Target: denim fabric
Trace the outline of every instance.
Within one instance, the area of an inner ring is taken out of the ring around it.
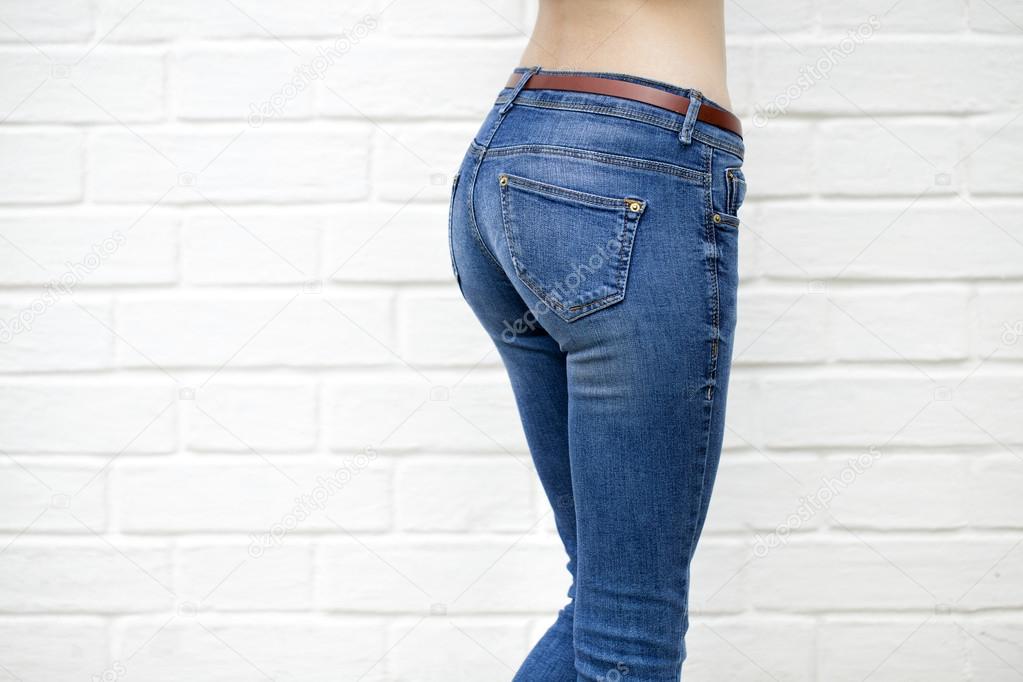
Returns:
[[[736,313],[738,212],[745,196],[740,136],[695,120],[699,106],[715,106],[694,92],[623,75],[601,75],[653,85],[694,99],[687,116],[611,96],[548,90],[503,89],[467,152],[455,179],[451,200],[450,239],[452,263],[462,294],[496,345],[509,374],[536,470],[551,504],[572,579],[568,602],[516,675],[517,682],[565,682],[588,681],[663,682],[681,679],[691,561],[705,518],[720,455]]]

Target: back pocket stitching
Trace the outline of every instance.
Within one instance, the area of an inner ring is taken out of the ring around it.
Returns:
[[[503,218],[502,222],[514,269],[520,280],[542,301],[566,321],[572,322],[584,316],[607,307],[624,299],[634,242],[639,221],[646,208],[646,201],[638,198],[622,198],[606,197],[561,187],[508,174],[500,174],[500,193]],[[511,199],[512,188],[534,194],[542,198],[553,201],[561,200],[568,205],[576,204],[620,214],[622,223],[620,230],[615,236],[620,246],[617,256],[618,261],[614,274],[615,291],[598,299],[572,306],[567,305],[553,296],[531,273],[523,259],[521,244],[513,228],[514,216]],[[632,210],[631,204],[638,204],[638,210]]]

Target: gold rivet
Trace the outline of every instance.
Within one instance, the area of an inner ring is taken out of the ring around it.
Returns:
[[[629,210],[633,212],[637,212],[641,209],[641,205],[639,202],[633,201],[629,203]]]
[[[713,222],[716,223],[720,223],[722,219],[720,214],[715,213],[712,218]]]
[[[499,179],[499,182],[501,186],[505,186],[508,184],[508,180],[507,176],[502,175]]]

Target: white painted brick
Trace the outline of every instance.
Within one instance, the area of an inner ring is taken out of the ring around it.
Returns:
[[[139,42],[153,40],[171,40],[179,38],[257,38],[272,41],[275,37],[312,36],[335,36],[345,29],[353,29],[356,23],[376,8],[377,0],[355,0],[344,3],[334,3],[327,0],[300,0],[285,6],[271,0],[240,0],[222,5],[211,5],[201,0],[184,0],[172,6],[155,3],[138,4],[132,0],[101,0],[98,4],[99,33],[113,42]],[[277,42],[283,55],[287,50],[287,46]]]
[[[185,282],[201,284],[270,283],[304,283],[317,279],[321,235],[328,221],[325,216],[297,214],[291,210],[285,213],[258,213],[231,210],[230,214],[219,213],[192,217],[185,221],[181,245]]]
[[[480,532],[527,531],[539,520],[532,511],[531,494],[535,471],[522,460],[489,457],[470,460],[464,457],[426,457],[409,460],[397,468],[395,485],[396,523],[400,530],[421,531]]]
[[[831,331],[837,357],[842,360],[863,361],[885,361],[903,364],[918,360],[934,361],[965,358],[969,351],[968,290],[961,288],[929,286],[925,289],[894,289],[862,291],[850,289],[828,290],[827,299],[832,308],[830,313]],[[899,302],[898,306],[887,305],[893,300]]]
[[[725,3],[725,22],[730,33],[744,33],[765,34],[770,36],[808,30],[813,26],[816,20],[816,14],[812,0],[800,0],[781,6],[771,3],[767,0],[755,0],[751,2]]]
[[[121,130],[97,133],[89,144],[89,193],[99,202],[135,202],[149,205],[161,201],[184,203],[288,202],[346,200],[361,198],[366,194],[366,134],[355,131],[288,132],[272,131],[268,125],[255,130],[246,125],[235,125],[223,132],[189,132],[171,133],[147,128],[135,129],[135,134]]]
[[[852,377],[777,378],[764,381],[760,391],[771,399],[761,404],[765,443],[783,447],[840,444],[865,448],[894,442],[899,443],[918,433],[928,443],[941,442],[955,432],[948,429],[932,434],[922,426],[924,417],[934,413],[934,387],[922,376],[913,375],[890,379],[872,379]]]
[[[967,678],[967,638],[949,618],[937,619],[930,613],[913,618],[885,619],[829,619],[821,625],[818,655],[818,673],[822,679],[838,682],[861,682],[865,677],[880,682],[901,682],[913,679],[925,679],[937,682],[959,682]]]
[[[291,534],[325,530],[335,532],[385,530],[390,522],[391,497],[389,465],[377,460],[360,467],[352,461],[336,458],[297,462],[254,456],[231,463],[194,462],[187,465],[170,462],[155,464],[126,464],[117,466],[111,477],[118,526],[130,532],[149,532],[246,531],[255,555],[262,547],[268,555],[277,546],[295,541]]]
[[[107,667],[107,640],[105,623],[100,618],[71,616],[47,616],[43,617],[5,617],[0,620],[0,658],[3,662],[4,674],[11,680],[48,680],[86,678],[90,675],[101,675]]]
[[[748,548],[732,540],[714,539],[703,539],[698,545],[691,568],[689,606],[690,614],[697,619],[706,613],[734,613],[748,608],[750,603],[748,575],[747,571],[751,558]]]
[[[821,193],[842,196],[865,194],[872,196],[901,195],[917,196],[926,190],[930,196],[954,192],[959,187],[961,174],[956,165],[960,158],[958,125],[941,122],[934,123],[920,120],[875,120],[830,122],[821,124],[814,162],[816,173],[816,185]]]
[[[116,625],[115,636],[119,642],[114,655],[127,660],[127,676],[154,682],[172,682],[183,679],[223,682],[272,679],[281,682],[325,682],[337,680],[339,675],[372,682],[386,682],[373,665],[386,654],[384,625],[376,621],[281,616],[273,619],[248,615],[235,617],[188,616],[184,615],[167,624],[167,618],[137,617],[123,619]]]
[[[818,458],[802,455],[757,454],[752,455],[732,456],[726,453],[722,458],[715,484],[706,526],[704,532],[711,535],[721,532],[757,530],[761,536],[782,527],[791,532],[816,529],[826,520],[826,515],[815,505],[804,504],[803,498],[817,493],[816,502],[824,486],[825,466]],[[804,508],[807,513],[799,515]]]
[[[505,453],[524,461],[529,459],[510,386],[505,377],[470,376],[460,381],[463,375],[446,377],[432,385],[418,375],[406,372],[399,377],[380,376],[373,380],[351,380],[332,384],[327,389],[328,439],[332,449],[360,451],[368,447],[380,449],[423,449]]]
[[[1023,25],[1023,7],[1012,0],[967,0],[967,4],[970,28],[978,31],[1004,33],[1013,34],[1019,31]]]
[[[966,12],[962,0],[901,0],[897,4],[883,0],[852,0],[840,2],[827,1],[821,12],[821,19],[826,30],[842,36],[873,16],[877,17],[881,33],[913,32],[932,33],[964,30],[966,22]]]
[[[758,213],[758,224],[747,226],[763,240],[758,246],[758,266],[768,276],[823,279],[841,276],[848,278],[931,278],[947,280],[975,277],[1020,277],[1023,273],[1023,260],[1018,255],[1023,237],[1023,213],[1013,205],[985,205],[973,200],[973,208],[959,202],[933,206],[906,200],[872,206],[857,202],[834,201],[818,204],[762,206]],[[969,241],[969,248],[963,248],[964,234]]]
[[[112,384],[109,380],[102,383],[73,384],[67,383],[37,384],[9,383],[0,388],[0,448],[9,452],[104,453],[159,453],[171,451],[176,443],[177,394],[173,389],[155,385]]]
[[[30,204],[35,203],[66,203],[78,200],[82,196],[84,136],[78,132],[48,130],[44,131],[19,128],[11,128],[0,132],[0,203]]]
[[[1017,449],[994,456],[978,459],[972,462],[965,495],[967,500],[969,523],[973,526],[982,527],[1023,528],[1023,509],[1018,502],[1020,486],[1023,481],[1023,465]]]
[[[968,460],[962,457],[930,454],[919,456],[905,456],[881,453],[878,458],[863,458],[862,463],[870,466],[855,466],[856,457],[830,457],[827,475],[832,486],[840,492],[829,504],[825,520],[838,527],[861,528],[881,530],[906,529],[941,529],[961,527],[967,524],[966,492],[962,481],[967,480]]]
[[[447,204],[434,206],[381,204],[347,208],[328,230],[324,259],[325,274],[335,281],[350,282],[454,282],[448,248],[447,229]]]
[[[382,40],[372,36],[345,55],[342,63],[326,72],[321,93],[320,110],[323,114],[351,117],[399,116],[418,119],[427,116],[464,117],[473,118],[481,117],[493,104],[504,82],[516,64],[522,49],[522,44],[492,42],[486,50],[452,43],[432,45],[428,51],[416,46]],[[458,72],[458,86],[438,89],[438,74]],[[379,65],[383,61],[389,65],[388,77],[380,77]]]
[[[969,173],[969,184],[971,192],[977,194],[1019,195],[1023,189],[1015,170],[1015,161],[1023,151],[1023,125],[1016,111],[1008,116],[1000,115],[978,121],[970,127],[964,152],[966,166]]]
[[[0,50],[0,72],[5,73],[5,89],[0,95],[0,109],[10,122],[33,122],[37,121],[117,123],[156,120],[164,115],[164,75],[162,54],[150,51],[97,49],[81,60],[80,50],[56,49],[45,56],[36,51],[24,48],[16,50]]]
[[[1023,625],[1017,617],[986,618],[977,622],[958,623],[964,628],[964,636],[969,653],[970,669],[975,679],[991,680],[989,682],[1010,682],[1018,677],[1023,666],[1023,651],[1020,644],[1023,640]]]
[[[741,285],[744,285],[757,275],[759,269],[757,265],[757,255],[761,247],[758,243],[760,241],[755,232],[748,228],[750,219],[754,225],[758,222],[757,211],[759,207],[755,204],[745,204],[740,211],[740,217],[742,221],[739,234],[738,259],[739,280]],[[745,286],[740,286],[740,296],[746,296]]]
[[[117,307],[118,331],[122,338],[119,351],[122,363],[132,366],[204,366],[218,368],[228,364],[232,367],[353,365],[395,362],[390,328],[388,299],[373,295],[336,296],[320,293],[303,294],[300,290],[275,297],[228,299],[206,295],[164,300],[144,300],[126,301]]]
[[[883,451],[889,445],[946,445],[961,444],[988,445],[1001,440],[1010,444],[1023,440],[1023,429],[1013,406],[1023,388],[1018,378],[975,375],[959,386],[960,378],[930,381],[924,374],[902,373],[889,377],[825,376],[798,378],[778,378],[764,381],[761,387],[762,394],[771,398],[761,406],[766,443],[778,446],[848,445],[864,448],[875,446]]]
[[[827,338],[829,310],[825,297],[804,286],[780,291],[752,291],[740,289],[738,320],[732,359],[734,363],[759,363],[818,362],[827,359],[829,352],[828,346],[823,340]]]
[[[746,152],[742,168],[750,189],[750,198],[759,197],[798,196],[808,194],[813,186],[815,174],[811,163],[807,163],[807,151],[812,149],[814,134],[812,126],[806,123],[795,123],[783,120],[773,120],[760,127],[754,125],[744,127]]]
[[[0,284],[38,285],[57,280],[69,288],[94,285],[171,283],[177,279],[176,251],[177,227],[172,217],[142,210],[93,212],[76,210],[72,212],[23,213],[0,216],[0,254],[4,267],[0,273]]]
[[[724,450],[744,449],[752,447],[759,434],[759,414],[761,399],[759,388],[754,378],[756,374],[741,365],[733,369],[729,382],[727,398],[727,419],[724,443]]]
[[[813,651],[815,634],[812,620],[796,618],[744,618],[740,620],[695,618],[691,620],[690,628],[686,635],[687,656],[684,669],[685,678],[694,682],[713,682],[723,679],[738,682],[757,682],[766,678],[782,682],[799,682],[813,678]]]
[[[974,433],[982,434],[981,439],[986,446],[994,445],[1004,449],[1008,443],[1023,443],[1023,422],[1019,418],[1018,408],[1023,384],[1019,377],[1009,375],[1004,372],[988,372],[979,367],[976,371],[956,382],[947,382],[939,397],[943,400],[950,397],[959,415],[972,426]]]
[[[82,533],[101,532],[106,525],[104,502],[106,486],[100,463],[90,467],[38,463],[31,458],[6,458],[0,459],[0,529],[11,533],[55,531]]]
[[[753,604],[758,608],[789,611],[826,611],[873,609],[899,610],[912,609],[928,613],[996,606],[1017,608],[1023,597],[1018,579],[1023,572],[1023,554],[1014,538],[984,541],[952,540],[946,538],[892,539],[847,534],[846,539],[827,542],[801,537],[790,537],[787,543],[754,560],[748,568]]]
[[[748,116],[753,99],[753,69],[754,49],[752,43],[740,43],[730,40],[726,46],[726,56],[728,67],[728,86],[731,103],[730,110],[741,118],[745,136],[753,126]],[[730,11],[726,5],[726,12]]]
[[[226,119],[258,127],[267,121],[308,116],[312,108],[314,80],[297,71],[307,65],[313,55],[288,53],[275,42],[260,47],[236,49],[226,52],[221,48],[206,48],[182,50],[173,55],[175,109],[180,117],[188,119]]]
[[[391,679],[412,680],[419,682],[447,682],[451,680],[505,680],[513,676],[528,652],[524,621],[493,620],[459,617],[450,618],[437,615],[424,620],[401,620],[390,628],[390,637],[395,646],[381,665],[389,671]]]
[[[257,557],[251,554],[247,545],[234,543],[202,544],[189,543],[177,548],[177,571],[175,579],[175,590],[179,599],[201,611],[254,611],[310,609],[312,594],[312,547],[297,543],[270,549]]]
[[[27,40],[53,42],[66,42],[86,40],[92,35],[93,27],[91,3],[86,0],[39,0],[38,2],[26,3],[11,1],[3,3],[4,22],[0,26],[0,41],[22,43]]]
[[[113,337],[109,330],[112,322],[109,305],[79,304],[67,299],[62,300],[51,294],[19,295],[16,302],[0,304],[0,372],[42,371],[109,368],[113,367]]]
[[[517,612],[553,611],[564,605],[569,577],[564,567],[566,560],[562,547],[554,541],[511,536],[497,539],[460,540],[409,543],[373,538],[324,544],[319,550],[317,558],[317,603],[321,608],[345,611],[402,612],[430,613],[431,608],[452,614],[490,612]],[[364,579],[368,574],[376,577],[371,582]]]
[[[316,412],[316,386],[305,384],[282,384],[264,385],[213,383],[197,389],[194,403],[189,404],[188,433],[185,443],[193,450],[246,453],[299,452],[311,450],[315,446],[317,437]]]
[[[474,366],[482,363],[491,364],[499,362],[499,356],[493,343],[456,289],[452,294],[445,296],[426,294],[402,296],[398,302],[398,312],[401,323],[402,337],[400,342],[402,355],[411,363]]]
[[[403,203],[413,200],[418,201],[430,199],[444,203],[445,210],[450,200],[453,175],[457,170],[476,131],[475,126],[452,127],[448,126],[420,125],[415,126],[384,123],[374,133],[374,148],[372,162],[372,186],[380,198]]]
[[[520,0],[498,0],[494,2],[466,4],[457,0],[443,0],[426,5],[412,0],[400,0],[385,5],[386,11],[380,12],[381,26],[384,33],[413,38],[428,36],[446,37],[451,36],[514,36],[527,37],[533,25],[526,20],[524,3]],[[458,21],[451,21],[454,16],[458,17]]]
[[[985,357],[994,352],[994,357],[1001,359],[1016,359],[1023,358],[1023,288],[1017,286],[980,288],[976,299],[977,319],[971,326],[974,338],[974,352],[981,357]]]
[[[157,544],[128,544],[121,539],[105,542],[97,538],[75,543],[60,542],[44,543],[22,537],[7,547],[0,565],[0,606],[4,611],[25,612],[43,612],[112,613],[135,612],[168,608],[173,602],[171,578],[171,556],[168,548]]]
[[[755,97],[757,103],[764,107],[792,89],[783,110],[788,113],[822,112],[847,114],[864,118],[893,113],[981,112],[1002,108],[1009,104],[1018,105],[1022,96],[1011,84],[1013,69],[1019,68],[1023,59],[1023,48],[1014,44],[994,49],[983,41],[964,42],[954,39],[907,41],[897,35],[885,35],[884,19],[879,28],[867,40],[842,42],[846,36],[842,32],[831,39],[785,43],[774,41],[758,46]],[[886,74],[880,90],[878,73]]]

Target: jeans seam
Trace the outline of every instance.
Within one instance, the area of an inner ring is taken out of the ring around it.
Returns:
[[[713,190],[713,181],[707,184],[706,194],[708,211],[705,216],[705,231],[708,244],[708,272],[710,288],[711,310],[711,350],[708,371],[708,383],[706,400],[711,401],[713,397],[717,371],[717,362],[720,350],[719,346],[720,326],[720,294],[718,282],[716,231],[715,224],[711,218],[714,213]],[[708,171],[707,176],[712,178],[713,158],[713,153],[704,153]]]
[[[709,176],[705,171],[693,169],[663,162],[568,147],[537,144],[527,144],[501,147],[492,147],[487,149],[484,158],[506,156],[536,154],[562,156],[633,168],[647,171],[664,173],[703,185],[707,184]]]
[[[469,221],[472,228],[472,233],[477,247],[482,251],[501,274],[505,274],[504,269],[497,258],[487,246],[484,241],[477,222],[475,211],[474,193],[478,178],[479,172],[486,154],[486,148],[473,141],[472,145],[477,151],[478,155],[469,184],[467,197]]]
[[[609,197],[568,189],[518,176],[505,174],[508,179],[508,184],[518,186],[521,190],[535,193],[540,195],[560,198],[572,202],[596,208],[618,211],[623,210],[623,206],[629,203],[629,198]],[[646,203],[639,200],[641,205]]]

